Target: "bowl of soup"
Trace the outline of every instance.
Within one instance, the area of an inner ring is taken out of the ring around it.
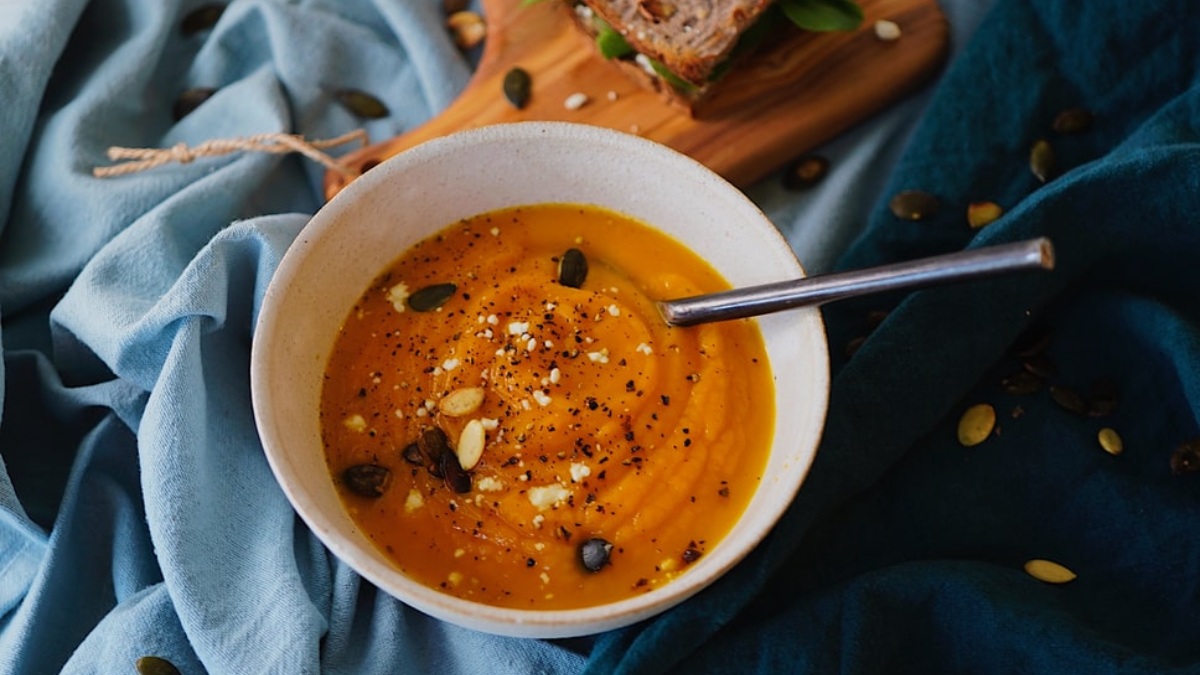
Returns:
[[[391,158],[357,179],[319,210],[283,257],[262,302],[252,348],[252,394],[257,427],[272,471],[299,515],[330,551],[383,591],[430,616],[497,635],[545,638],[593,634],[644,620],[701,592],[750,553],[789,506],[810,468],[823,428],[829,382],[826,340],[820,313],[810,309],[684,328],[666,325],[655,301],[804,276],[803,269],[776,228],[743,193],[695,161],[658,143],[612,130],[558,121],[488,126],[433,140]]]

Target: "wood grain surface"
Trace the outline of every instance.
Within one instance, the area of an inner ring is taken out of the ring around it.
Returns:
[[[935,0],[860,0],[866,17],[860,29],[851,33],[798,33],[730,73],[700,112],[692,115],[643,87],[600,56],[587,38],[573,26],[566,3],[550,0],[523,6],[520,0],[482,0],[488,35],[475,74],[459,97],[440,114],[417,128],[346,155],[342,161],[355,174],[421,142],[457,131],[497,123],[531,120],[566,120],[604,126],[659,141],[696,159],[742,188],[872,115],[918,86],[941,66],[948,49],[948,26]],[[526,108],[518,110],[506,100],[501,89],[504,75],[517,65],[532,75],[532,96]],[[899,39],[888,43],[875,37],[874,23],[882,18],[896,22],[903,32]],[[325,177],[325,198],[329,199],[354,177],[332,170]],[[576,92],[589,96],[588,104],[569,111],[563,101]]]

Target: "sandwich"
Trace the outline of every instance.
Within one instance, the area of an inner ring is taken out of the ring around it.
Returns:
[[[671,102],[692,113],[741,62],[756,52],[782,43],[787,35],[799,31],[849,31],[858,28],[863,19],[862,9],[852,0],[566,0],[573,5],[575,24],[590,36],[601,56],[617,63],[648,86],[660,92]]]

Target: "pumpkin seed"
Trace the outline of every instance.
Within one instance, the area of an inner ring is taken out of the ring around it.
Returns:
[[[783,175],[783,184],[786,189],[793,190],[800,190],[809,188],[821,181],[826,176],[829,166],[829,160],[823,156],[815,155],[806,155],[799,158],[789,165]]]
[[[366,119],[376,119],[386,117],[391,113],[384,103],[374,96],[365,92],[354,89],[343,89],[334,93],[336,100],[358,117]]]
[[[185,117],[216,93],[217,89],[209,87],[196,87],[185,90],[179,95],[174,104],[172,112],[174,120],[178,121]]]
[[[1085,416],[1088,414],[1088,406],[1082,397],[1076,392],[1068,388],[1054,385],[1050,385],[1050,394],[1052,399],[1063,408],[1078,415]]]
[[[558,280],[561,285],[573,288],[581,288],[586,279],[588,272],[588,262],[582,251],[576,248],[570,248],[560,258],[558,269]]]
[[[469,50],[482,43],[486,36],[487,31],[485,22],[478,13],[470,11],[458,11],[449,15],[446,21],[446,25],[453,35],[456,46],[462,50]]]
[[[998,219],[1004,212],[1002,208],[994,202],[988,201],[981,202],[973,202],[968,205],[967,218],[969,226],[973,229],[979,229]]]
[[[1118,401],[1118,391],[1116,383],[1108,378],[1102,378],[1095,381],[1090,385],[1088,395],[1088,414],[1092,417],[1101,417],[1109,415],[1116,409]]]
[[[1172,455],[1170,462],[1171,469],[1174,474],[1180,475],[1195,472],[1200,470],[1200,439],[1195,439],[1181,444],[1177,447]]]
[[[456,455],[452,452],[448,452],[442,455],[439,465],[446,485],[455,492],[461,494],[470,492],[472,487],[471,477],[460,464]]]
[[[135,667],[139,675],[180,675],[180,672],[173,663],[164,658],[151,655],[139,657],[135,663]]]
[[[903,220],[918,221],[935,215],[940,207],[940,202],[934,195],[920,190],[904,190],[893,196],[889,203],[890,209],[894,216]]]
[[[958,440],[964,447],[972,447],[985,441],[994,429],[996,421],[995,409],[989,404],[983,403],[970,406],[960,418],[957,431]]]
[[[1053,176],[1056,158],[1053,148],[1047,140],[1040,139],[1033,144],[1030,151],[1029,160],[1030,169],[1039,180],[1044,183],[1050,180]]]
[[[439,465],[443,456],[451,452],[448,439],[445,433],[439,427],[429,427],[424,429],[418,437],[417,445],[420,449],[435,466]]]
[[[391,478],[391,471],[386,467],[374,464],[361,464],[349,467],[342,474],[343,482],[350,491],[358,495],[369,498],[377,498],[382,496],[390,484]]]
[[[458,461],[462,469],[469,471],[475,467],[481,458],[486,440],[485,431],[481,421],[477,419],[472,419],[465,425],[460,434],[458,444],[456,449]]]
[[[602,538],[594,537],[583,542],[578,549],[580,562],[587,571],[598,572],[610,562],[613,544]]]
[[[1001,384],[1002,390],[1006,393],[1014,395],[1028,395],[1040,390],[1044,382],[1043,378],[1026,370],[1019,370],[1002,379]]]
[[[225,4],[214,3],[201,6],[185,15],[180,25],[180,30],[185,37],[210,29],[215,26],[225,9]]]
[[[1119,434],[1113,428],[1105,427],[1098,431],[1098,441],[1101,447],[1107,452],[1112,455],[1119,455],[1123,450],[1123,442]]]
[[[409,463],[415,465],[420,466],[424,464],[424,457],[420,446],[417,442],[413,442],[406,445],[402,450],[401,454],[404,460]]]
[[[438,402],[439,411],[451,417],[461,417],[472,413],[479,409],[485,397],[485,390],[478,387],[466,387],[453,390]]]
[[[452,283],[441,283],[425,287],[411,294],[407,299],[407,305],[415,311],[422,312],[433,311],[444,304],[457,292],[457,286]]]
[[[507,72],[503,81],[503,92],[509,102],[518,109],[525,108],[531,97],[532,78],[528,72],[519,67],[514,67]]]
[[[1055,132],[1062,134],[1069,134],[1078,133],[1087,130],[1091,126],[1093,119],[1093,114],[1089,111],[1082,108],[1075,107],[1063,110],[1056,117],[1053,123],[1053,128]]]
[[[1040,559],[1031,559],[1024,564],[1024,570],[1032,577],[1043,582],[1053,584],[1061,584],[1069,582],[1076,578],[1076,574],[1066,567],[1052,561]]]

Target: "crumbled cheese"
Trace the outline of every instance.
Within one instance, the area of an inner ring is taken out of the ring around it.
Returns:
[[[611,90],[607,92],[606,96],[609,101],[616,101],[618,98],[618,94],[615,90]]]
[[[537,347],[537,341],[533,338],[529,338],[525,346],[526,351],[531,352],[535,351]]]
[[[549,383],[554,384],[558,384],[561,380],[561,372],[559,368],[555,367],[550,371],[548,379]]]
[[[571,496],[571,492],[566,488],[559,484],[550,484],[550,485],[534,487],[529,489],[527,495],[531,504],[539,510],[543,511],[563,503]]]
[[[878,39],[887,42],[898,40],[901,36],[902,32],[898,24],[889,20],[877,20],[874,25],[874,32]]]
[[[554,345],[552,341],[550,340],[545,340],[543,344],[546,349],[552,349]]]
[[[507,327],[508,333],[514,336],[519,336],[527,333],[529,329],[529,322],[510,322]]]
[[[536,542],[534,545],[535,550],[540,551],[544,550],[545,546],[544,542]],[[535,519],[544,518],[540,515],[535,517]]]
[[[396,311],[400,313],[404,312],[406,308],[406,302],[410,294],[405,283],[401,282],[390,288],[387,293],[387,297]]]
[[[490,234],[493,236],[498,236],[500,232],[499,228],[497,227],[492,227],[490,230]]]
[[[655,77],[658,77],[658,73],[654,68],[651,61],[648,56],[638,53],[635,57],[635,62],[648,74]]]
[[[436,402],[431,399],[425,399],[423,404],[426,410],[432,412],[436,406]]]
[[[486,476],[477,480],[475,486],[479,491],[495,492],[503,489],[503,482],[493,476]]]
[[[354,414],[347,417],[343,422],[343,423],[349,430],[360,433],[364,432],[366,430],[367,426],[366,420],[360,414]]]
[[[497,419],[489,418],[481,418],[480,420],[481,424],[485,430],[489,431],[494,430],[499,427],[499,422]]]
[[[543,515],[538,514],[533,517],[531,522],[534,527],[540,529],[543,524],[545,519]]]
[[[653,352],[652,348],[646,343],[640,343],[634,350],[638,352],[647,355],[651,355]]]
[[[567,97],[564,101],[563,106],[568,110],[578,110],[589,102],[590,98],[585,94],[581,92],[576,92]]]
[[[535,400],[540,406],[544,407],[549,405],[552,399],[549,395],[540,390],[534,390],[532,395]]]
[[[458,367],[461,363],[459,359],[455,358],[448,358],[443,362],[441,367],[446,371],[451,371]]]
[[[415,413],[417,417],[425,417],[428,413],[428,411],[424,408],[422,407],[417,409],[416,413]]]
[[[455,571],[450,573],[447,578],[447,582],[452,586],[457,586],[463,581],[463,575],[459,572]]]
[[[610,315],[615,317],[620,316],[620,310],[618,306],[614,304],[610,304],[607,308],[607,310]]]
[[[405,505],[404,507],[406,512],[410,514],[424,506],[424,499],[422,494],[414,488],[410,490],[406,498]]]
[[[455,558],[460,558],[464,556],[466,552],[465,553],[465,549],[459,548],[457,548],[454,552],[454,554],[453,554]]]
[[[609,362],[608,354],[608,350],[605,348],[595,352],[588,352],[587,355],[590,361],[598,363],[605,364]]]
[[[550,580],[549,575],[545,572],[541,572],[539,577],[543,584],[549,584]]]
[[[591,470],[589,466],[583,463],[572,463],[570,466],[570,474],[573,482],[580,482],[591,474]]]
[[[551,312],[556,308],[556,304],[552,302],[547,302],[545,305],[545,310],[549,312]]]
[[[399,419],[404,419],[404,414],[402,410],[398,409],[394,410],[394,415]]]

